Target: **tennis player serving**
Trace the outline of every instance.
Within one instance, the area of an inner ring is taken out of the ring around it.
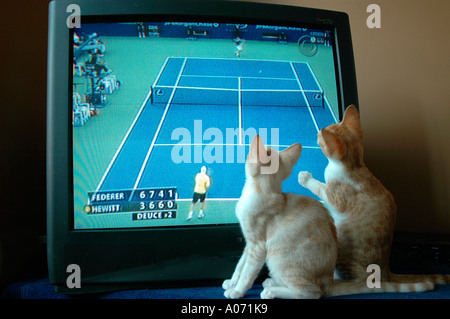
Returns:
[[[201,172],[196,174],[195,180],[195,184],[193,198],[189,214],[187,220],[193,219],[192,218],[196,203],[200,200],[201,204],[201,208],[198,216],[200,219],[204,217],[205,199],[207,190],[210,186],[211,182],[210,181],[210,177],[206,174],[207,168],[202,165]]]

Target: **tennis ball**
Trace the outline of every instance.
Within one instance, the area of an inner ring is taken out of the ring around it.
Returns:
[[[92,207],[90,205],[86,205],[85,207],[84,205],[84,212],[89,213],[92,211]]]

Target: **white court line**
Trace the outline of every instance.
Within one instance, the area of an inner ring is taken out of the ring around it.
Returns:
[[[309,64],[310,63],[307,63],[308,69],[309,67],[310,72],[312,75],[314,79],[317,86],[317,88],[318,86],[320,90],[323,91],[313,71]]]
[[[320,85],[314,72],[308,63],[307,65],[317,85],[322,93],[324,92],[322,87]],[[336,118],[334,113],[331,108],[330,104],[327,99],[324,93],[323,96],[323,97],[328,106],[328,108],[336,124],[337,122],[338,124],[338,120]]]
[[[212,88],[180,87],[182,86],[159,86],[157,84],[168,62],[171,57],[167,57],[153,85],[153,86],[172,88],[173,91],[165,110],[164,114],[146,157],[144,164],[141,168],[138,178],[133,189],[135,190],[141,178],[152,149],[156,146],[164,146],[185,145],[183,144],[156,144],[155,142],[158,135],[172,99],[176,88],[182,88],[203,89],[207,90]],[[95,191],[99,191],[114,163],[121,151],[125,143],[134,127],[150,97],[150,91],[147,95],[138,112],[117,150],[101,179]],[[286,92],[302,92],[317,130],[319,129],[311,112],[309,104],[304,92],[317,92],[317,90],[303,90],[297,74],[296,74],[295,69],[293,69],[296,79],[286,78],[258,77],[250,77],[228,76],[231,78],[248,78],[298,81],[301,90],[276,90],[252,89],[242,90],[241,88],[237,89],[224,89],[222,90],[245,91],[263,91]],[[280,62],[284,63],[289,62],[292,69],[293,67],[292,61],[276,60],[244,59],[240,59],[240,61],[250,61],[273,62]],[[176,83],[178,84],[182,76],[188,76],[197,77],[197,75],[184,75],[182,74],[188,58],[184,57],[184,62]],[[197,58],[191,57],[188,59],[221,60],[233,60],[228,58]],[[305,64],[309,67],[316,82],[318,84],[317,80],[308,63],[299,61],[294,63],[300,63]],[[198,75],[198,77],[229,77],[227,76],[212,76]],[[320,147],[303,146],[303,148],[320,149]],[[327,100],[328,107],[337,123],[337,121]],[[203,145],[216,145],[214,144],[200,144]],[[219,144],[222,145],[235,145],[233,144]],[[287,146],[277,145],[280,147],[289,147]],[[197,144],[189,144],[193,146]],[[240,144],[243,145],[250,145],[248,144]],[[268,145],[274,147],[276,146]]]
[[[301,90],[307,105],[308,110],[315,126],[317,131],[318,132],[319,132],[319,128],[317,123],[313,114],[309,103],[302,85],[300,81],[297,73],[294,67],[293,62],[290,62],[291,67],[294,74],[297,80],[299,86]]]
[[[112,167],[114,163],[122,149],[131,132],[134,127],[144,108],[151,94],[151,90],[149,90],[149,91],[135,118],[122,141],[113,157],[103,175],[95,191],[96,192],[98,192],[104,182]]]
[[[109,173],[114,163],[121,151],[125,143],[134,127],[150,97],[152,92],[150,89],[146,97],[141,105],[138,112],[129,128],[121,142],[113,157],[103,175],[95,191],[95,193],[99,191],[101,187]],[[154,86],[157,82],[161,76],[167,64],[169,59],[167,57],[153,85]]]
[[[157,85],[157,83],[159,80],[168,62],[169,58],[166,58],[166,59],[163,66],[160,71],[158,75],[153,84],[153,86]]]
[[[138,186],[142,177],[144,171],[155,144],[163,123],[168,112],[171,103],[175,93],[176,89],[181,77],[181,75],[185,67],[187,60],[187,58],[185,58],[182,66],[178,75],[175,86],[169,99],[156,132],[153,139],[145,158],[140,171],[133,187],[133,191],[130,197],[130,201],[133,197],[134,193]]]
[[[289,63],[293,68],[293,62],[297,63],[306,64],[310,71],[316,83],[320,90],[301,90],[304,92],[321,92],[323,93],[323,89],[320,85],[314,72],[311,67],[309,63],[300,61],[276,60],[246,59],[239,58],[239,61],[268,62],[278,62]],[[227,76],[205,75],[181,75],[184,77],[200,77],[223,78],[248,78],[278,80],[291,80],[296,81],[301,85],[297,74],[294,68],[294,73],[295,79],[287,78],[260,77],[251,77]],[[241,91],[254,91],[285,92],[300,92],[297,90],[267,90],[250,89]],[[206,60],[235,60],[228,58],[223,58],[189,57],[189,59]],[[332,109],[330,104],[327,99],[327,97],[323,94],[323,96],[330,112],[336,124],[338,121]],[[230,91],[235,91],[235,89],[204,88],[192,87],[181,87],[179,88],[206,89],[204,90],[212,89]],[[309,109],[311,115],[316,126],[317,132],[319,129],[314,116],[311,109]],[[303,95],[308,105],[309,105],[305,95]]]
[[[329,110],[332,115],[333,118],[335,122],[336,123],[340,122],[337,120],[335,115],[332,109],[331,108],[330,103],[329,103],[327,98],[324,94],[325,102],[327,105]]]

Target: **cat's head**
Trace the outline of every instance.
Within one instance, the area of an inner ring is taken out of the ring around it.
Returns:
[[[363,152],[362,143],[363,133],[357,108],[353,105],[350,105],[345,111],[343,119],[340,123],[330,125],[319,132],[317,141],[326,157],[332,160],[337,160],[353,166],[360,166],[363,162]]]
[[[257,179],[261,181],[265,180],[274,187],[281,187],[281,184],[285,179],[291,175],[293,166],[295,165],[300,157],[302,146],[298,143],[294,144],[282,151],[278,151],[270,147],[266,148],[260,136],[256,135],[251,144],[246,163],[246,173],[248,178]]]

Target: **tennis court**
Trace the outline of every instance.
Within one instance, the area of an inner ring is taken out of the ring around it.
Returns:
[[[305,62],[181,57],[171,57],[166,60],[153,84],[149,83],[149,92],[99,183],[95,191],[103,191],[168,187],[177,187],[178,199],[187,201],[191,199],[195,174],[199,172],[202,165],[207,165],[213,182],[207,196],[208,201],[239,198],[245,178],[244,165],[238,157],[240,151],[247,153],[251,137],[238,133],[231,141],[225,138],[227,129],[241,129],[241,133],[253,128],[259,133],[264,129],[268,132],[265,143],[282,149],[299,141],[303,147],[302,156],[293,173],[297,174],[299,170],[308,170],[316,176],[322,176],[326,163],[325,156],[315,156],[321,152],[316,142],[318,130],[337,121],[323,90],[309,64]],[[172,151],[180,142],[191,153],[190,162],[174,163]],[[296,177],[288,179],[283,186],[285,191],[302,192]],[[211,127],[223,133],[223,141],[219,143],[204,138]],[[190,133],[190,144],[172,136],[173,132],[181,128]],[[210,163],[202,162],[202,154],[213,152],[216,159],[223,159]],[[272,128],[276,129],[277,136],[272,136]]]

